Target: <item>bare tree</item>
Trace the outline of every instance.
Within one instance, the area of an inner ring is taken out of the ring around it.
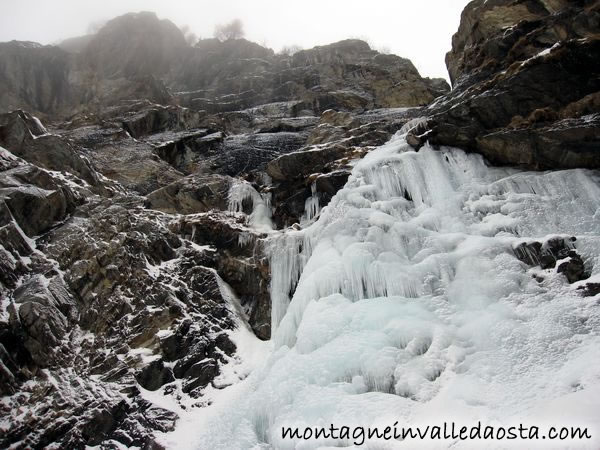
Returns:
[[[197,35],[193,32],[191,30],[189,26],[188,25],[184,25],[184,26],[180,28],[188,45],[192,46],[196,44],[197,43],[199,39]]]
[[[242,21],[240,19],[236,19],[231,22],[226,24],[216,25],[214,33],[214,37],[221,41],[225,41],[242,38],[245,34]]]
[[[295,44],[293,45],[285,46],[281,48],[280,53],[280,54],[288,56],[291,56],[296,53],[304,49],[300,46]]]
[[[96,20],[89,23],[86,32],[86,34],[96,34],[100,29],[104,27],[104,26],[107,22],[107,20]]]

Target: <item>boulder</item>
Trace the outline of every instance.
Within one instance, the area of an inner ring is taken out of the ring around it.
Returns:
[[[590,274],[586,271],[584,262],[582,258],[576,252],[573,251],[569,252],[569,259],[558,266],[557,270],[558,274],[563,272],[569,283],[573,283],[589,278]]]
[[[549,238],[544,242],[535,241],[531,242],[525,242],[520,244],[514,248],[515,256],[521,261],[530,266],[539,266],[543,269],[555,268],[557,260],[565,259],[575,248],[574,242],[576,241],[576,237],[565,238],[561,237]]]

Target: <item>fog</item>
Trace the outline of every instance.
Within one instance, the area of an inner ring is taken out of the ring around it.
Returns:
[[[159,17],[171,20],[180,27],[187,26],[200,38],[212,37],[215,25],[238,18],[243,21],[247,39],[254,41],[278,51],[284,46],[295,45],[305,48],[329,43],[351,37],[367,40],[376,50],[394,53],[412,60],[423,76],[448,78],[443,56],[451,48],[451,36],[457,30],[461,11],[469,0],[306,0],[293,2],[278,0],[222,0],[218,1],[194,0],[165,1],[161,0],[114,0],[92,1],[70,0],[0,0],[0,41],[27,40],[48,44],[56,43],[66,38],[85,34],[110,18],[128,12],[147,10],[156,12]]]

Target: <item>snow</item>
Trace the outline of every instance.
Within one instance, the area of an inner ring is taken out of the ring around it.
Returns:
[[[325,448],[352,443],[325,439],[307,441],[282,439],[282,426],[385,426],[399,422],[402,426],[437,425],[444,421],[470,426],[480,421],[485,425],[588,426],[593,439],[578,441],[484,441],[486,448],[517,448],[599,448],[600,442],[600,310],[597,297],[583,297],[554,269],[529,268],[515,257],[512,249],[521,242],[554,235],[577,236],[576,249],[591,264],[593,281],[600,277],[600,178],[597,172],[582,170],[547,172],[522,172],[511,168],[489,168],[480,156],[449,148],[412,150],[400,133],[356,164],[346,185],[321,212],[317,220],[301,231],[292,230],[271,236],[273,341],[270,356],[263,355],[268,345],[256,342],[250,333],[239,335],[240,355],[250,376],[220,391],[209,407],[184,413],[176,431],[160,438],[169,448],[225,449],[268,448]],[[434,441],[370,441],[368,448],[481,448],[482,441],[441,440]],[[541,283],[531,276],[544,274]]]
[[[221,374],[204,391],[202,396],[204,407],[196,407],[198,400],[184,396],[176,400],[173,396],[164,394],[161,390],[149,391],[140,387],[142,397],[158,406],[178,414],[180,418],[174,433],[158,433],[158,441],[167,448],[195,448],[197,443],[196,439],[197,431],[204,427],[208,427],[208,419],[221,414],[239,403],[247,388],[247,384],[252,381],[248,376],[263,364],[272,349],[272,342],[262,341],[257,338],[245,322],[239,321],[236,328],[228,332],[231,340],[237,347],[236,353],[227,364],[221,366]],[[221,292],[225,300],[240,312],[239,317],[243,317],[242,309],[232,289],[217,275]]]
[[[563,42],[557,42],[552,46],[545,49],[539,52],[535,55],[525,60],[521,63],[521,67],[533,61],[538,59],[543,58],[548,55],[553,51],[561,47],[562,43]]]
[[[132,349],[128,351],[129,355],[140,358],[140,362],[145,365],[150,363],[161,358],[159,354],[154,354],[153,350],[149,348],[141,347]]]

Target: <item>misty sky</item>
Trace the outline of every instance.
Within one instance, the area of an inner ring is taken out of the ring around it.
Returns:
[[[383,49],[411,59],[423,76],[448,78],[443,58],[451,46],[451,36],[457,30],[461,11],[469,0],[211,0],[104,0],[100,1],[68,0],[0,0],[0,41],[27,40],[48,44],[70,37],[86,34],[91,24],[98,23],[127,12],[146,10],[155,11],[160,18],[168,18],[179,26],[187,25],[200,37],[212,37],[214,25],[239,18],[245,23],[246,38],[277,50],[284,46],[294,44],[306,48],[351,37],[366,39],[376,49]]]

